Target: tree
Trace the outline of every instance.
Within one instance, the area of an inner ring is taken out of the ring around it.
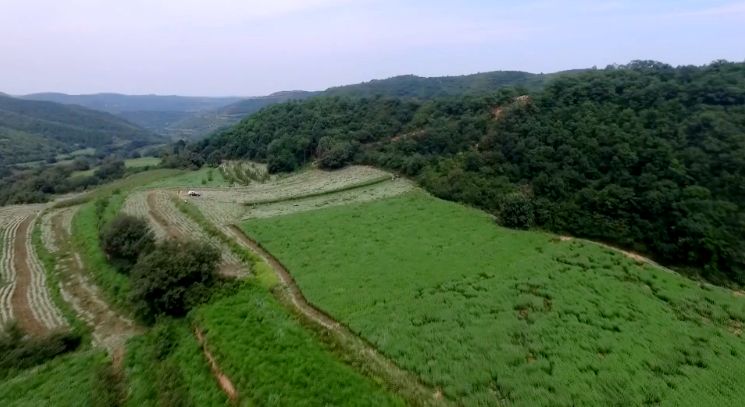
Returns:
[[[123,161],[118,159],[110,159],[103,162],[99,168],[94,171],[94,176],[100,179],[105,180],[111,180],[121,178],[124,174],[125,170],[125,166]]]
[[[140,258],[131,273],[132,292],[131,297],[138,315],[146,322],[152,322],[158,316],[165,315],[178,317],[186,314],[189,309],[203,301],[216,280],[216,269],[221,254],[209,244],[195,241],[169,240],[155,246],[154,250]]]
[[[154,243],[154,235],[146,221],[147,220],[129,215],[119,215],[105,225],[101,232],[101,245],[104,251],[114,263],[118,263],[122,270],[129,270],[135,263],[140,255],[148,252],[152,250]]]
[[[534,225],[534,210],[533,205],[529,198],[521,194],[516,194],[507,197],[503,203],[499,215],[500,223],[504,226],[511,228],[526,229]]]

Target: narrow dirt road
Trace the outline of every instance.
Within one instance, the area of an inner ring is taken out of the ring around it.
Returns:
[[[334,336],[335,341],[362,362],[371,374],[384,378],[386,383],[395,390],[401,390],[401,394],[413,405],[436,406],[451,405],[450,401],[444,399],[441,389],[433,388],[421,382],[416,376],[400,367],[380,353],[371,345],[334,319],[308,302],[303,295],[289,272],[276,258],[263,248],[260,244],[249,237],[236,225],[229,226],[230,234],[236,238],[240,244],[254,252],[270,265],[280,279],[283,290],[284,301],[290,305],[303,318],[321,327]]]
[[[52,238],[55,244],[57,260],[57,272],[60,278],[62,295],[84,322],[91,327],[94,344],[105,348],[113,355],[121,354],[127,339],[141,331],[133,321],[117,313],[108,305],[98,287],[89,280],[85,267],[78,254],[73,251],[70,234],[72,218],[78,207],[71,207],[58,210],[52,214]]]
[[[195,336],[202,349],[203,353],[209,364],[212,373],[221,389],[226,395],[231,402],[235,403],[238,398],[238,393],[234,385],[227,375],[223,373],[209,349],[205,338],[202,331],[198,328],[194,327],[194,332]]]

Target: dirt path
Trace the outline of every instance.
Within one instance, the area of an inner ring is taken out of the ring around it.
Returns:
[[[15,270],[15,286],[11,298],[12,307],[15,318],[23,331],[31,335],[41,335],[48,331],[42,321],[38,320],[33,311],[28,295],[31,288],[32,280],[31,270],[29,266],[29,255],[26,244],[30,227],[33,223],[34,216],[29,216],[22,221],[17,230],[13,244],[13,248],[15,255],[13,259],[13,266]]]
[[[153,191],[149,192],[146,199],[148,208],[148,213],[152,218],[162,229],[166,231],[168,238],[178,238],[180,235],[178,228],[171,224],[158,212],[157,207],[157,203],[155,193],[157,192]]]
[[[98,287],[89,280],[85,267],[78,254],[74,252],[70,244],[71,238],[69,231],[72,217],[79,207],[70,207],[58,210],[52,214],[52,238],[55,243],[57,260],[56,270],[60,278],[62,295],[84,322],[91,327],[94,345],[103,347],[109,351],[112,356],[122,355],[125,343],[132,336],[141,331],[133,321],[118,314],[108,305]]]
[[[198,342],[202,348],[203,353],[209,364],[212,373],[221,389],[226,395],[231,402],[235,403],[238,398],[238,392],[230,379],[223,373],[212,354],[209,350],[205,339],[203,333],[200,329],[195,327],[194,332]]]
[[[450,405],[449,401],[445,400],[440,389],[430,387],[420,381],[416,376],[401,368],[381,354],[370,344],[356,335],[329,315],[315,307],[307,301],[289,272],[277,259],[235,225],[230,225],[229,230],[241,245],[248,248],[257,254],[270,265],[280,279],[283,290],[284,301],[289,303],[300,316],[312,323],[321,327],[333,336],[336,342],[357,359],[364,364],[371,374],[382,377],[389,386],[396,390],[403,390],[399,392],[413,405]]]

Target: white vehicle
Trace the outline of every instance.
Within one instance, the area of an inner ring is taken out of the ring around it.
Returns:
[[[189,190],[187,193],[188,196],[197,197],[201,196],[201,194],[196,191],[192,190]]]

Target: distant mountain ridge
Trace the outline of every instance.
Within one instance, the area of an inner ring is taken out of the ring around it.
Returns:
[[[122,146],[129,143],[146,144],[160,141],[157,135],[112,114],[77,106],[44,101],[27,100],[0,95],[0,165],[45,159],[61,153],[66,153],[82,148],[92,147],[97,148]]]
[[[49,101],[58,103],[79,105],[88,108],[118,114],[123,112],[144,111],[172,111],[191,112],[214,109],[242,100],[242,97],[199,97],[168,95],[129,95],[114,93],[105,93],[82,95],[73,95],[49,92],[50,93],[38,93],[21,96],[21,99]]]
[[[324,91],[307,91],[297,90],[276,92],[266,96],[242,98],[238,97],[195,97],[148,95],[125,95],[113,93],[105,93],[89,95],[69,95],[58,93],[38,93],[21,97],[25,99],[42,100],[78,105],[115,114],[142,127],[171,139],[199,139],[220,129],[229,127],[265,107],[294,100],[303,100],[313,97],[333,96],[358,98],[380,96],[426,100],[438,97],[449,96],[486,94],[508,86],[524,87],[529,90],[539,90],[547,80],[557,75],[572,72],[568,71],[549,74],[536,74],[519,71],[494,71],[460,76],[424,77],[413,75],[404,75],[329,88]]]

